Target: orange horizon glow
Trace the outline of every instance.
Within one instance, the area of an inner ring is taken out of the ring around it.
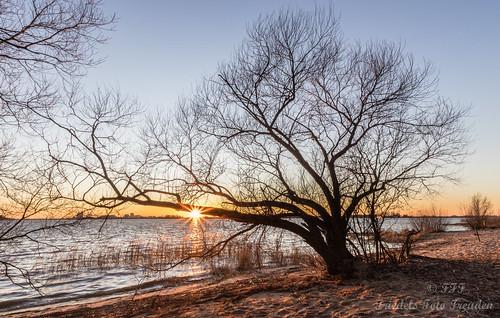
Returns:
[[[420,215],[420,211],[424,212],[434,207],[439,211],[441,216],[464,216],[463,205],[469,202],[471,195],[460,195],[457,192],[455,195],[443,196],[439,196],[432,198],[411,201],[409,206],[393,211],[402,215],[412,216],[416,216]],[[118,211],[110,213],[119,217],[132,214],[137,217],[155,217],[176,216],[188,219],[196,219],[209,217],[208,215],[204,215],[200,207],[194,209],[190,211],[183,211],[166,208],[135,205],[130,204]],[[500,201],[497,196],[492,195],[489,192],[490,196],[486,194],[492,203],[493,206],[490,212],[493,215],[500,215]],[[57,214],[46,215],[42,213],[36,215],[30,218],[58,218]],[[73,218],[73,214],[70,215],[66,213],[61,217],[66,218]],[[93,216],[106,215],[106,213],[102,211]],[[213,206],[217,206],[216,202]],[[193,215],[193,210],[196,211]]]
[[[457,194],[453,196],[440,196],[432,198],[411,201],[409,206],[393,211],[402,214],[400,215],[418,216],[421,210],[422,211],[430,210],[433,206],[444,216],[464,216],[463,206],[468,203],[472,194],[468,195],[461,195]],[[133,205],[129,205],[126,209],[122,210],[120,214],[133,212],[137,215],[150,216],[178,215],[180,214],[188,218],[192,218],[190,211],[185,214],[175,210],[162,208]],[[492,203],[493,205],[491,212],[492,215],[500,215],[500,201],[497,196],[490,195],[486,194]],[[197,210],[201,212],[201,217],[207,217],[201,211],[199,207],[193,210]]]

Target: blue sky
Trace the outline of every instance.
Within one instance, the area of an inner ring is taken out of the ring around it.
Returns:
[[[469,157],[460,174],[462,184],[442,187],[440,195],[434,198],[436,204],[451,212],[457,211],[461,203],[474,193],[479,192],[488,195],[493,202],[496,210],[500,210],[500,1],[435,1],[431,0],[405,1],[390,0],[366,1],[334,1],[335,12],[340,16],[340,28],[348,41],[385,40],[402,42],[407,50],[418,60],[430,61],[438,73],[440,94],[455,102],[472,107],[470,121],[473,154]],[[107,61],[90,71],[84,83],[90,90],[98,86],[116,87],[131,96],[136,97],[146,108],[170,110],[179,96],[188,95],[203,77],[215,71],[217,64],[227,59],[244,38],[246,26],[261,14],[265,14],[282,7],[295,7],[312,8],[316,5],[328,5],[330,1],[257,0],[249,1],[210,0],[140,1],[106,0],[104,9],[108,13],[116,13],[118,20],[109,42],[100,49]],[[415,203],[419,207],[428,203]]]

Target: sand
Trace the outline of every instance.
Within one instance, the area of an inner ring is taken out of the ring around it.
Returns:
[[[372,270],[365,269],[358,272],[357,277],[348,280],[329,276],[317,268],[283,268],[243,274],[228,278],[184,285],[142,294],[77,305],[63,306],[18,314],[10,317],[281,317],[500,317],[499,276],[500,229],[480,232],[480,242],[473,232],[431,234],[414,246],[411,260],[399,266],[386,266]]]

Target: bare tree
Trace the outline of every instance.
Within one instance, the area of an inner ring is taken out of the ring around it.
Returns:
[[[479,193],[472,196],[468,204],[465,205],[464,209],[464,213],[466,216],[466,221],[470,228],[476,231],[476,232],[481,229],[485,229],[487,225],[487,219],[491,212],[492,205],[490,200],[485,196],[483,196]]]
[[[68,222],[62,220],[50,222],[38,222],[36,226],[27,224],[26,220],[35,217],[65,217],[61,209],[67,209],[66,203],[57,201],[58,196],[49,185],[55,180],[47,175],[51,170],[50,162],[43,160],[34,140],[35,128],[45,127],[49,114],[55,112],[65,87],[78,81],[79,77],[85,74],[86,69],[100,62],[100,58],[96,54],[96,46],[106,40],[103,31],[113,22],[114,18],[105,16],[99,0],[1,0],[0,5],[0,196],[1,207],[0,214],[5,220],[0,221],[0,262],[7,277],[14,270],[19,270],[24,277],[28,278],[26,271],[4,257],[6,250],[22,238],[33,240],[36,233],[55,228]],[[60,214],[54,214],[58,209]]]
[[[91,107],[72,106],[72,113],[63,120],[55,119],[69,139],[48,143],[55,165],[71,177],[72,191],[64,196],[101,208],[115,208],[129,203],[183,210],[198,208],[205,214],[250,224],[265,225],[287,230],[301,237],[324,259],[329,273],[349,273],[353,268],[355,244],[350,244],[349,234],[353,232],[352,219],[355,215],[376,216],[378,209],[402,204],[433,187],[439,180],[453,180],[452,167],[463,159],[466,144],[462,123],[466,110],[437,96],[431,70],[428,64],[420,66],[397,45],[385,42],[362,45],[345,41],[340,34],[333,12],[311,12],[284,10],[258,19],[249,29],[247,38],[230,62],[221,64],[218,73],[204,82],[194,98],[181,103],[175,116],[156,115],[149,119],[142,135],[142,151],[138,151],[137,142],[127,137],[126,143],[117,141],[131,112],[120,99],[97,98]],[[64,152],[56,150],[66,144]]]

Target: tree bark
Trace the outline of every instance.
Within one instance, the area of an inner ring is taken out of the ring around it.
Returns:
[[[326,242],[322,242],[317,244],[314,243],[310,244],[322,258],[324,260],[328,274],[333,275],[340,275],[344,277],[350,277],[354,271],[354,256],[348,249],[346,235],[342,233],[339,233],[334,235],[330,235]]]

